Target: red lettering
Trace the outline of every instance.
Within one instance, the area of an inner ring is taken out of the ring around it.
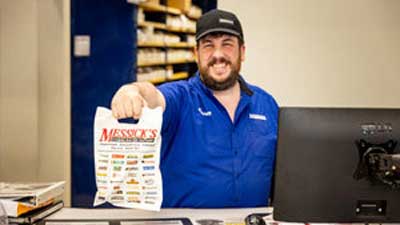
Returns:
[[[128,132],[130,130],[123,129],[125,130],[121,130],[122,139],[123,138],[128,138],[129,137]]]
[[[150,138],[155,138],[157,135],[157,129],[153,129],[152,131],[151,129],[151,134],[152,134]]]
[[[139,139],[156,138],[157,136],[158,130],[156,129],[113,129],[107,130],[107,128],[103,128],[101,136],[99,140],[101,142],[109,142],[113,140],[113,138],[141,138]]]
[[[141,129],[141,133],[140,138],[146,139],[144,138],[146,138],[146,132],[145,131],[147,130]]]
[[[105,142],[109,142],[111,139],[113,135],[114,129],[111,129],[108,133],[106,128],[103,128],[102,134],[99,141],[102,142],[107,141]]]

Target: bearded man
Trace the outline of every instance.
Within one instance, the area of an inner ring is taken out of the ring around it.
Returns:
[[[150,83],[138,82],[122,86],[114,96],[111,105],[114,117],[119,119],[130,117],[139,119],[144,105],[152,108],[161,106],[163,110],[162,141],[160,167],[163,179],[163,207],[183,207],[206,208],[235,207],[250,207],[267,206],[269,201],[277,138],[278,105],[271,95],[261,89],[246,82],[240,74],[241,63],[245,60],[245,47],[242,26],[234,13],[216,9],[205,13],[196,24],[196,39],[197,43],[195,51],[199,71],[187,81],[170,82],[156,87]]]

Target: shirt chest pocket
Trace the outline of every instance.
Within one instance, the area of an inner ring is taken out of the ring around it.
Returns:
[[[248,138],[247,142],[249,143],[249,147],[256,157],[270,158],[275,156],[275,152],[277,141],[277,137],[276,126],[267,121],[263,120],[250,120],[246,129],[248,134],[247,137]]]
[[[195,131],[199,141],[200,142],[196,144],[201,144],[205,146],[203,147],[212,153],[212,154],[216,155],[225,154],[229,153],[229,151],[231,144],[231,137],[230,133],[229,128],[224,127],[218,120],[214,119],[210,116],[205,116],[199,115],[194,118],[196,126]]]

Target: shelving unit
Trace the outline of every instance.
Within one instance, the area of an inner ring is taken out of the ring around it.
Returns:
[[[151,2],[145,2],[140,4],[140,7],[144,9],[144,10],[156,12],[163,12],[170,13],[175,15],[179,15],[182,14],[182,11],[176,8],[174,8],[159,4],[160,3],[155,3],[155,1]]]
[[[193,59],[180,59],[176,60],[162,61],[156,61],[142,62],[138,63],[138,67],[156,66],[167,65],[179,64],[190,63],[194,63],[195,61],[194,57]]]
[[[170,43],[161,42],[153,41],[141,41],[143,42],[138,42],[138,47],[161,47],[178,48],[194,48],[196,44],[184,42]]]
[[[137,39],[137,58],[136,77],[138,81],[149,81],[155,84],[182,79],[186,79],[197,70],[194,53],[195,41],[195,27],[196,21],[201,15],[202,11],[199,6],[194,5],[191,0],[167,0],[163,1],[155,0],[148,0],[148,1],[137,5],[137,26],[138,24]]]
[[[164,77],[154,78],[150,78],[152,79],[146,80],[154,84],[160,84],[169,81],[173,81],[178,80],[187,79],[189,76],[188,72],[178,72],[169,77],[168,80]]]
[[[169,26],[165,24],[157,22],[145,21],[140,21],[138,24],[139,27],[152,27],[154,28],[163,30],[173,32],[177,32],[186,33],[195,34],[195,30],[185,29],[187,28],[180,28]]]

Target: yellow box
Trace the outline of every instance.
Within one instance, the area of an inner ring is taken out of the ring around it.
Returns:
[[[160,3],[160,1],[158,0],[147,0],[146,3],[156,4],[159,5]]]
[[[184,12],[189,12],[189,11],[191,7],[191,0],[167,0],[167,6],[179,9],[183,11]]]

